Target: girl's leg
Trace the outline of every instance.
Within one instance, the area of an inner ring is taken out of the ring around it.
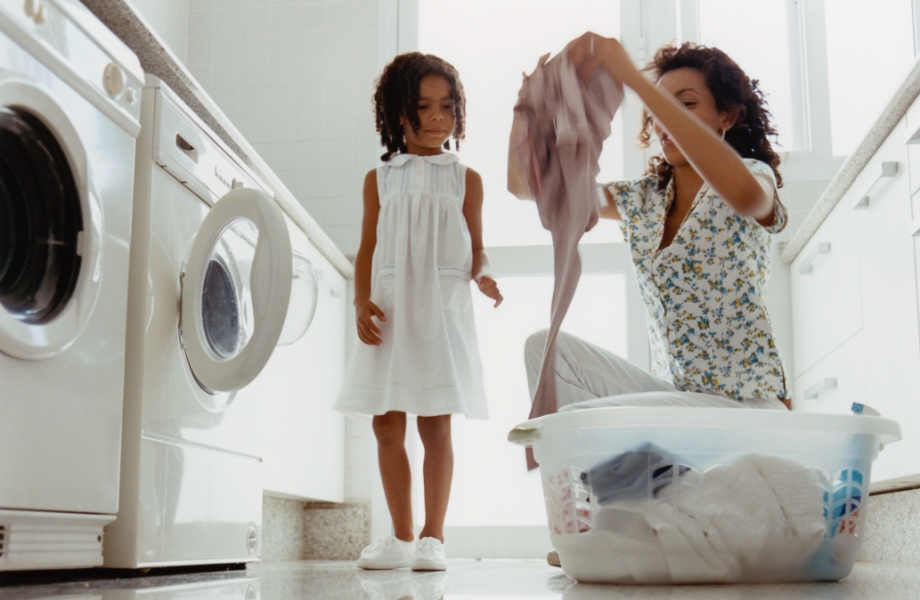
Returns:
[[[399,539],[408,542],[414,540],[411,500],[411,476],[409,462],[405,447],[406,413],[393,411],[373,416],[373,428],[378,445],[378,458],[382,481],[389,510],[394,526],[394,535]]]
[[[451,433],[451,414],[431,417],[418,417],[418,430],[425,450],[423,466],[426,517],[424,528],[418,537],[433,537],[444,543],[443,527],[449,499],[453,469],[453,455]]]

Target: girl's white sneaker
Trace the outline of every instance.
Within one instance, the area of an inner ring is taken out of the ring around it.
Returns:
[[[447,562],[442,543],[438,539],[431,537],[426,537],[418,540],[411,563],[411,569],[414,571],[443,571],[447,569]]]
[[[364,569],[382,570],[404,568],[409,566],[410,558],[413,554],[414,542],[405,542],[391,535],[374,541],[362,551],[361,555],[357,561],[357,567]]]

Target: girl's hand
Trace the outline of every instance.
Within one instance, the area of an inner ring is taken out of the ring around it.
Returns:
[[[476,282],[481,292],[488,297],[496,301],[493,307],[497,307],[502,303],[503,299],[496,282],[490,277],[486,276],[481,276]]]
[[[586,80],[599,68],[606,68],[613,78],[629,87],[633,87],[636,78],[645,79],[618,40],[611,38],[606,38],[591,32],[587,32],[570,43],[569,50],[569,59],[576,68],[582,81]]]
[[[381,331],[373,319],[375,317],[382,321],[386,321],[386,317],[381,309],[368,299],[355,301],[356,311],[357,330],[359,338],[363,343],[374,346],[382,344]]]

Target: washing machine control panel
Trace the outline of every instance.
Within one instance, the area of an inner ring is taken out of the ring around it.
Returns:
[[[0,30],[53,71],[57,76],[81,90],[85,97],[135,138],[139,133],[140,95],[143,84],[143,73],[136,55],[80,3],[57,0],[0,0]]]
[[[243,188],[266,189],[253,174],[231,159],[218,140],[195,116],[183,111],[164,89],[158,88],[155,93],[156,117],[154,140],[154,160],[174,177],[208,203],[212,205],[231,190]]]

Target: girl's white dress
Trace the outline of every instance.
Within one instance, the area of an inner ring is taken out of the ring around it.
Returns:
[[[382,345],[370,346],[358,341],[346,373],[345,383],[335,407],[338,411],[379,415],[393,410],[424,416],[464,413],[468,418],[488,418],[471,298],[472,245],[463,211],[466,169],[452,153],[429,156],[398,154],[377,169],[377,186],[380,207],[371,281],[371,300],[385,313],[386,321],[378,322],[382,332]]]

